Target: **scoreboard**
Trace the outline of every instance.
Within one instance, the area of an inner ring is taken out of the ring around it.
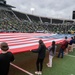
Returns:
[[[75,19],[75,11],[73,11],[72,15],[72,19]]]

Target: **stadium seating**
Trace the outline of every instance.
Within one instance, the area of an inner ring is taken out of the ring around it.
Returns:
[[[24,32],[22,33],[26,32],[30,32],[29,33],[40,31],[47,32],[51,32],[58,33],[56,32],[60,33],[58,32],[62,33],[60,32],[67,33],[70,28],[75,25],[75,23],[73,21],[67,20],[63,20],[65,21],[58,19],[52,19],[52,21],[51,23],[51,19],[50,19],[46,17],[41,17],[32,15],[26,14],[11,10],[3,10],[5,9],[2,10],[1,8],[0,12],[1,16],[0,14],[0,32]]]

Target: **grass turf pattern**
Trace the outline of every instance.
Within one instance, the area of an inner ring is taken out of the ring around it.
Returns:
[[[74,57],[66,56],[65,54],[64,58],[60,58],[54,57],[53,60],[53,67],[52,68],[48,68],[46,65],[46,64],[48,61],[48,52],[46,52],[46,57],[44,61],[43,70],[43,75],[75,75],[75,58]],[[34,74],[35,75],[34,73],[36,70],[36,64],[37,54],[35,53],[30,52],[26,52],[26,53],[15,54],[15,59],[14,64],[15,64],[20,67]],[[12,66],[10,66],[10,68],[9,75],[26,75],[28,74],[24,73],[21,71],[17,69]],[[75,49],[73,52],[69,53],[71,55],[75,55]]]

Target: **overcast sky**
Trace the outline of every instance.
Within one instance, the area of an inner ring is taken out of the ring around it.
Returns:
[[[17,7],[13,9],[19,11],[20,11],[20,12],[32,14],[46,17],[48,17],[52,18],[50,17],[55,18],[68,19],[72,19],[72,13],[74,9],[75,11],[75,0],[6,0],[7,2],[7,4]],[[31,12],[31,8],[34,8],[33,12],[32,10]]]

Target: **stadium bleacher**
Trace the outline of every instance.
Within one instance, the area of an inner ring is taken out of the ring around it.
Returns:
[[[74,21],[73,20],[59,19],[51,18],[47,17],[43,17],[30,14],[24,13],[17,11],[11,9],[15,7],[10,5],[9,5],[1,3],[0,4],[0,15],[1,13],[0,18],[0,32],[24,32],[22,33],[26,32],[30,32],[28,33],[32,32],[30,33],[39,31],[50,32],[62,32],[63,30],[64,33],[68,33],[67,32],[70,28],[71,27],[75,25]]]

